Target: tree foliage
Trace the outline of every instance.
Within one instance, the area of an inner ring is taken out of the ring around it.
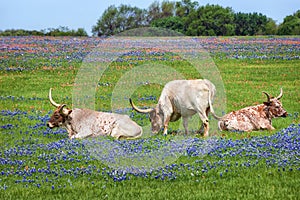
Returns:
[[[198,35],[213,36],[221,36],[219,35],[229,36],[234,34],[234,29],[235,27],[233,23],[233,12],[231,8],[224,8],[218,5],[208,5],[200,7],[197,10],[189,14],[186,22],[188,23],[188,27],[186,33],[188,35],[195,35],[200,36]]]
[[[0,31],[0,36],[33,36],[31,35],[38,36],[80,36],[88,36],[87,32],[82,28],[78,28],[77,30],[72,30],[67,27],[59,26],[61,27],[55,28],[49,28],[45,30],[38,31],[34,30],[15,29],[9,29],[4,31]]]
[[[265,26],[265,35],[275,35],[277,34],[277,30],[278,28],[275,21],[271,18],[268,18],[267,22]]]
[[[116,34],[124,31],[127,30],[135,28],[142,27],[147,24],[146,23],[145,10],[140,9],[136,7],[132,7],[128,5],[122,5],[118,7],[112,6],[111,6],[107,9],[105,11],[99,20],[98,20],[96,25],[92,28],[92,32],[94,35],[103,36],[108,36]]]
[[[71,30],[67,27],[61,26],[57,28],[49,28],[48,31],[43,31],[46,36],[88,36],[87,32],[82,28],[78,28],[77,31],[73,30]]]
[[[292,15],[286,16],[284,19],[283,23],[279,26],[278,30],[278,34],[281,35],[300,35],[300,10],[297,11],[297,12]]]
[[[194,36],[198,36],[202,35],[207,36],[229,36],[233,35],[244,36],[285,34],[283,35],[294,34],[300,34],[300,16],[300,10],[293,15],[287,16],[279,27],[273,19],[269,18],[265,15],[256,12],[252,13],[245,13],[239,12],[235,13],[231,8],[217,5],[211,5],[199,6],[198,2],[190,0],[173,1],[163,0],[161,3],[156,0],[145,11],[138,8],[129,6],[122,5],[119,7],[111,6],[106,10],[93,28],[93,35],[106,36],[122,33],[121,32],[134,28],[149,27],[167,28],[181,33],[187,35]]]
[[[235,35],[239,35],[243,36],[248,35],[254,36],[252,35],[264,35],[266,32],[266,26],[268,22],[268,17],[260,13],[259,14],[255,12],[256,13],[243,13],[239,12],[235,14],[234,15],[234,23],[236,27],[235,30]]]
[[[183,0],[180,2],[176,2],[176,16],[182,17],[186,17],[187,16],[194,11],[195,11],[199,4],[195,1],[196,2],[191,2],[191,0]]]
[[[175,2],[170,2],[165,0],[165,1],[162,2],[161,7],[161,18],[166,18],[171,17],[175,15]]]
[[[170,29],[174,31],[181,32],[183,32],[184,23],[182,19],[183,18],[181,18],[177,16],[171,16],[169,17],[163,18],[155,20],[151,23],[152,28],[153,27],[158,27],[163,28]]]

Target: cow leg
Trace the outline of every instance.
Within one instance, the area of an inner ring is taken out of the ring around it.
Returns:
[[[170,116],[166,116],[168,117],[165,117],[164,124],[164,129],[163,134],[166,135],[167,135],[168,124],[170,120]]]
[[[275,130],[275,128],[270,124],[268,124],[266,128],[268,129],[266,130]]]
[[[68,136],[70,139],[74,138],[75,134],[69,133]]]
[[[82,133],[77,133],[76,135],[72,135],[71,138],[71,139],[76,138],[77,139],[81,139],[89,137],[93,135],[92,133],[90,134]]]
[[[182,117],[183,121],[183,125],[185,130],[185,134],[188,134],[188,117]]]
[[[110,134],[110,135],[118,140],[119,139],[123,136],[124,136],[124,135],[121,130],[120,130],[117,128],[113,128]]]
[[[208,137],[209,135],[208,130],[209,132],[209,126],[208,117],[210,110],[209,106],[206,110],[206,117],[207,115],[205,122],[203,122],[204,130],[204,137]]]
[[[208,130],[209,132],[209,124],[208,120],[204,122],[203,121],[204,129],[204,137],[208,137],[209,135]]]
[[[205,137],[209,136],[209,132],[208,134],[209,128],[209,121],[206,115],[205,117],[203,114],[199,113],[199,116],[203,124],[204,128],[204,137]]]

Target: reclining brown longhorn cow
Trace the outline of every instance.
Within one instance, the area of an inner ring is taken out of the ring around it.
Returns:
[[[220,121],[218,123],[220,131],[221,130],[250,131],[263,129],[272,130],[276,129],[272,125],[272,119],[278,117],[286,117],[287,113],[284,109],[280,100],[283,95],[283,91],[281,87],[279,96],[275,98],[273,97],[271,98],[269,94],[265,92],[263,92],[267,97],[267,101],[262,104],[254,106],[247,107],[237,111],[233,111],[227,114],[222,117],[218,117],[212,112],[214,117]]]
[[[66,128],[70,138],[79,138],[94,137],[102,135],[109,135],[115,138],[120,139],[118,138],[134,139],[140,137],[142,134],[142,128],[128,117],[127,115],[123,115],[112,113],[103,112],[99,112],[88,109],[81,109],[77,108],[71,109],[66,108],[66,104],[59,104],[55,102],[52,98],[51,91],[52,90],[50,87],[49,94],[49,99],[52,105],[56,107],[56,109],[47,124],[47,126],[51,128],[58,127],[62,127]]]

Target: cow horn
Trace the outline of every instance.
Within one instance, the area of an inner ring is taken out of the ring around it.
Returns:
[[[62,104],[60,108],[59,107],[59,112],[64,115],[67,116],[69,114],[68,109],[64,108],[66,105],[67,104]]]
[[[130,103],[134,110],[138,111],[136,112],[145,113],[149,113],[154,109],[141,109],[136,106],[135,105],[132,100],[133,99],[129,98]]]
[[[55,102],[52,98],[52,93],[51,95],[52,88],[50,88],[49,93],[49,99],[52,105],[56,107],[62,106],[61,105]]]
[[[267,92],[263,92],[267,97],[268,101],[267,99],[267,102],[270,102],[270,97],[268,93]]]
[[[283,95],[283,89],[281,87],[280,92],[279,96],[275,99],[277,99],[279,100]]]

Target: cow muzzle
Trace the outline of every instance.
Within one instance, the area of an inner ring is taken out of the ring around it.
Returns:
[[[281,117],[287,117],[288,115],[287,111],[286,113],[285,111]]]

